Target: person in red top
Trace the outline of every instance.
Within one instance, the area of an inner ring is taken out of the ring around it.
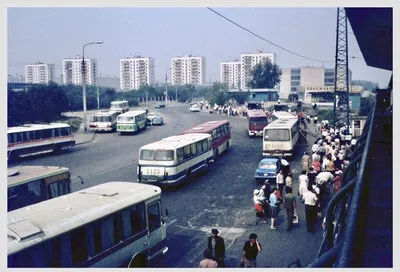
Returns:
[[[341,188],[341,176],[342,172],[343,171],[339,170],[335,172],[336,175],[333,181],[333,185],[334,193],[335,195]]]

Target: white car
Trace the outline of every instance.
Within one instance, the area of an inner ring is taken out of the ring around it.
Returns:
[[[200,112],[200,108],[196,105],[192,105],[189,110],[191,112]]]

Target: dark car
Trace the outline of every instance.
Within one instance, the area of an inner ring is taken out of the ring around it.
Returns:
[[[258,167],[255,172],[254,177],[257,180],[261,181],[276,182],[276,176],[282,168],[284,178],[290,171],[289,163],[286,160],[277,158],[263,158],[259,163]]]
[[[159,104],[154,107],[156,108],[165,108],[165,104]]]

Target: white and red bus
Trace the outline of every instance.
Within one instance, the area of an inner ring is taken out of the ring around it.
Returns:
[[[75,141],[68,124],[60,123],[52,123],[50,124],[27,124],[20,126],[7,128],[8,146],[7,154],[10,161],[21,157],[51,152],[58,153],[65,149],[73,147],[75,145]]]
[[[268,124],[268,117],[266,113],[262,110],[249,110],[247,113],[247,128],[249,136],[262,136],[263,134],[263,130]]]
[[[202,133],[206,133],[211,135],[212,139],[213,159],[215,160],[217,156],[218,156],[223,152],[227,150],[231,145],[231,130],[229,121],[225,120],[220,120],[218,121],[209,121],[192,128],[183,132],[183,134]]]

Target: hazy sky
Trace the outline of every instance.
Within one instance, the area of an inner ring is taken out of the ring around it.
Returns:
[[[285,48],[307,57],[324,61],[332,61],[324,63],[308,60],[286,52],[248,33],[204,7],[198,8],[8,8],[8,74],[24,73],[24,65],[39,61],[56,65],[56,76],[61,75],[62,59],[74,57],[82,54],[82,46],[86,43],[98,40],[105,41],[100,45],[93,45],[85,47],[85,57],[98,58],[99,74],[119,76],[119,59],[139,54],[145,57],[155,57],[156,81],[164,82],[165,70],[171,66],[171,58],[188,54],[198,55],[206,57],[206,78],[213,81],[220,79],[220,62],[240,59],[240,54],[260,51],[277,53],[277,64],[282,68],[292,68],[306,66],[312,66],[334,68],[334,61],[336,41],[336,8],[212,8],[220,13],[268,40]],[[353,79],[368,80],[379,83],[380,87],[387,86],[392,72],[368,67],[363,59],[350,25],[348,24],[349,67],[353,73]]]

